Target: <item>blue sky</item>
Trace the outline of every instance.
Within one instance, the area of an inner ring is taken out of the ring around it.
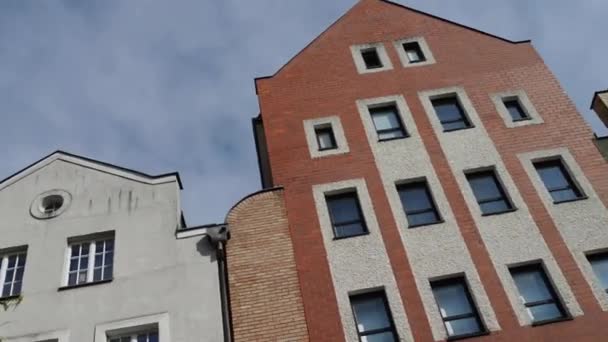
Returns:
[[[73,0],[57,1],[25,0],[1,0],[0,5],[0,108],[3,118],[0,135],[3,157],[0,166],[0,178],[7,176],[56,149],[60,149],[153,174],[179,170],[184,182],[183,204],[187,220],[190,225],[223,221],[227,209],[245,194],[260,189],[250,121],[259,112],[252,78],[273,73],[357,1],[353,0],[221,0]],[[564,0],[401,0],[403,4],[514,40],[532,39],[534,44],[582,113],[599,134],[608,133],[588,109],[593,91],[608,88],[607,0],[568,1]]]

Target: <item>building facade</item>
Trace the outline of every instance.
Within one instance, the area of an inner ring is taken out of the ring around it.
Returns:
[[[608,333],[608,232],[605,227],[608,220],[608,167],[592,141],[592,132],[529,41],[515,42],[384,0],[362,0],[272,76],[255,79],[261,114],[253,121],[264,190],[235,205],[226,218],[232,233],[227,248],[233,338],[237,341],[439,341],[467,338],[483,341],[603,341]]]
[[[181,342],[204,341],[215,342],[224,340],[220,277],[222,272],[216,246],[208,236],[222,228],[213,226],[187,228],[182,224],[180,202],[181,183],[177,174],[152,176],[62,152],[56,152],[21,171],[0,183],[0,261],[0,340],[4,342],[149,342],[166,341]]]

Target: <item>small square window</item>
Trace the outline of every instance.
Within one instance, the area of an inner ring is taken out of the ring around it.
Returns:
[[[369,48],[361,51],[361,55],[367,69],[376,69],[381,68],[384,66],[381,60],[377,50],[376,48]]]
[[[565,310],[547,276],[541,264],[534,264],[512,268],[511,267],[510,272],[518,289],[521,299],[533,323],[538,324],[558,320],[566,317]]]
[[[436,281],[431,282],[431,287],[448,335],[451,338],[470,336],[480,334],[486,331],[470,293],[465,279],[460,277],[458,278],[453,278]]]
[[[516,121],[529,120],[530,118],[526,112],[524,110],[520,103],[517,99],[506,99],[508,100],[503,100],[503,103],[507,109],[513,121]]]
[[[472,173],[468,173],[466,177],[479,205],[483,215],[496,214],[511,211],[513,207],[506,194],[494,171],[490,170],[488,171],[484,171]]]
[[[600,283],[603,290],[608,293],[608,253],[603,253],[599,254],[594,254],[587,257],[597,278]]]
[[[114,240],[114,234],[104,234],[105,236],[92,240],[83,240],[76,238],[77,242],[70,242],[68,248],[68,258],[67,262],[68,268],[66,278],[66,286],[69,287],[110,280],[113,278]]]
[[[382,291],[378,292],[368,293],[358,295],[350,296],[350,300],[354,316],[358,334],[361,341],[397,342],[399,340],[397,334],[385,293]]]
[[[324,126],[320,127],[315,127],[315,133],[317,138],[318,148],[319,151],[323,151],[327,150],[336,149],[337,145],[333,130],[331,126]]]
[[[362,213],[360,204],[356,192],[351,192],[342,194],[325,196],[335,236],[336,239],[345,238],[366,234],[368,232],[364,217]]]
[[[534,163],[534,165],[546,188],[549,192],[555,204],[556,203],[566,202],[584,198],[581,190],[576,185],[560,159],[547,161]]]
[[[0,298],[16,296],[20,295],[21,293],[25,268],[27,250],[21,248],[18,250],[0,255]]]
[[[410,227],[410,228],[438,223],[441,221],[440,217],[432,197],[426,181],[397,185],[397,190]]]
[[[464,129],[473,127],[472,126],[463,109],[456,96],[451,96],[453,97],[440,98],[432,100],[432,104],[442,126],[445,132]]]
[[[402,45],[406,55],[409,61],[409,63],[420,63],[426,61],[426,59],[422,50],[419,43],[414,41],[415,42],[409,42]]]
[[[386,106],[374,107],[369,109],[370,114],[380,141],[403,138],[407,135],[400,118],[396,105],[384,105]]]

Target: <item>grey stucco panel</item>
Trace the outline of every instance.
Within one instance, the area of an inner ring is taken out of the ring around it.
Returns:
[[[531,325],[531,319],[521,301],[518,290],[510,274],[508,267],[535,261],[542,261],[570,313],[575,316],[583,314],[569,286],[545,242],[528,209],[497,151],[472,103],[461,86],[420,92],[419,97],[436,133],[457,182],[480,233],[509,300],[521,325]],[[494,169],[517,211],[491,216],[483,216],[475,197],[466,178],[465,171],[476,170],[487,168]],[[456,95],[474,127],[457,131],[444,132],[430,100],[447,94]]]
[[[355,179],[332,183],[315,185],[312,190],[335,289],[339,312],[347,341],[359,341],[349,298],[349,294],[354,294],[369,290],[384,289],[386,294],[400,340],[405,341],[413,341],[410,328],[389,259],[385,249],[372,202],[364,179]],[[326,194],[332,194],[356,190],[369,233],[367,235],[335,240],[332,226],[325,198]]]
[[[493,331],[500,329],[486,294],[457,225],[450,206],[432,165],[409,108],[403,96],[395,95],[357,101],[357,105],[376,163],[378,167],[394,218],[397,225],[413,271],[417,288],[420,293],[425,310],[430,323],[435,340],[445,339],[447,334],[430,286],[429,280],[448,276],[465,275],[470,286],[470,290],[478,305],[482,319],[487,327]],[[410,229],[396,188],[396,183],[423,178],[427,181],[444,222],[438,224]],[[408,138],[386,141],[378,141],[368,107],[385,103],[395,103],[404,124],[409,134]]]
[[[608,296],[595,275],[587,258],[588,253],[608,250],[608,234],[606,234],[606,222],[608,222],[608,211],[573,156],[567,148],[557,148],[559,149],[543,150],[518,155],[519,158],[541,199],[565,241],[567,246],[574,257],[584,276],[591,286],[594,294],[604,311],[608,311]],[[576,183],[587,197],[583,200],[565,203],[555,204],[534,167],[533,162],[549,158],[557,158],[561,159]]]

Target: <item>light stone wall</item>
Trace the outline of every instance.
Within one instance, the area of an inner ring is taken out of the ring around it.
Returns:
[[[153,315],[167,315],[171,342],[211,341],[215,342],[223,339],[218,273],[215,252],[203,235],[176,240],[175,233],[179,225],[179,187],[175,178],[154,184],[138,181],[143,176],[123,177],[124,171],[111,172],[105,166],[94,169],[93,163],[85,162],[81,166],[72,157],[53,161],[20,179],[4,184],[0,192],[0,249],[28,245],[22,294],[24,299],[14,310],[0,311],[0,336],[10,341],[29,342],[42,338],[59,338],[61,342],[92,342],[96,327],[109,323]],[[57,291],[63,284],[63,271],[68,238],[112,230],[115,231],[114,280],[108,283]],[[38,195],[52,189],[63,189],[72,195],[71,204],[57,217],[43,220],[32,217],[30,207]]]
[[[534,221],[525,203],[519,193],[503,162],[466,93],[461,86],[420,92],[419,97],[438,137],[451,169],[465,198],[466,203],[472,214],[499,277],[521,325],[531,325],[531,320],[520,300],[519,293],[509,272],[508,267],[542,260],[568,311],[574,316],[582,315],[582,311]],[[465,171],[494,167],[517,211],[484,217],[465,176]],[[474,128],[448,132],[444,132],[430,100],[448,94],[456,94]]]
[[[335,290],[339,310],[345,335],[347,341],[359,341],[350,302],[349,295],[376,289],[384,289],[387,297],[396,328],[401,341],[413,341],[412,335],[388,256],[386,251],[365,181],[361,179],[356,179],[312,186],[313,194]],[[325,196],[355,190],[356,190],[369,233],[370,234],[335,240]]]
[[[608,310],[608,296],[601,286],[591,267],[586,255],[587,253],[606,250],[608,246],[608,234],[606,234],[606,222],[608,222],[608,211],[587,179],[574,158],[567,148],[560,148],[556,149],[536,151],[531,153],[522,154],[518,156],[546,208],[552,217],[566,244],[587,280],[592,286],[593,292],[604,311]],[[579,201],[554,204],[550,195],[533,165],[533,162],[557,157],[562,160],[574,180],[587,198]]]
[[[426,314],[430,322],[433,334],[435,340],[442,340],[448,337],[430,286],[430,280],[465,274],[473,297],[477,304],[481,317],[488,329],[494,331],[500,328],[455,220],[453,213],[437,177],[406,102],[402,95],[396,95],[357,101],[358,110],[365,128],[370,145],[386,191],[394,218],[396,222],[412,268],[417,288],[421,295]],[[395,185],[404,181],[426,178],[444,223],[408,229],[408,223]],[[368,108],[381,103],[395,103],[410,137],[402,139],[379,142]]]

